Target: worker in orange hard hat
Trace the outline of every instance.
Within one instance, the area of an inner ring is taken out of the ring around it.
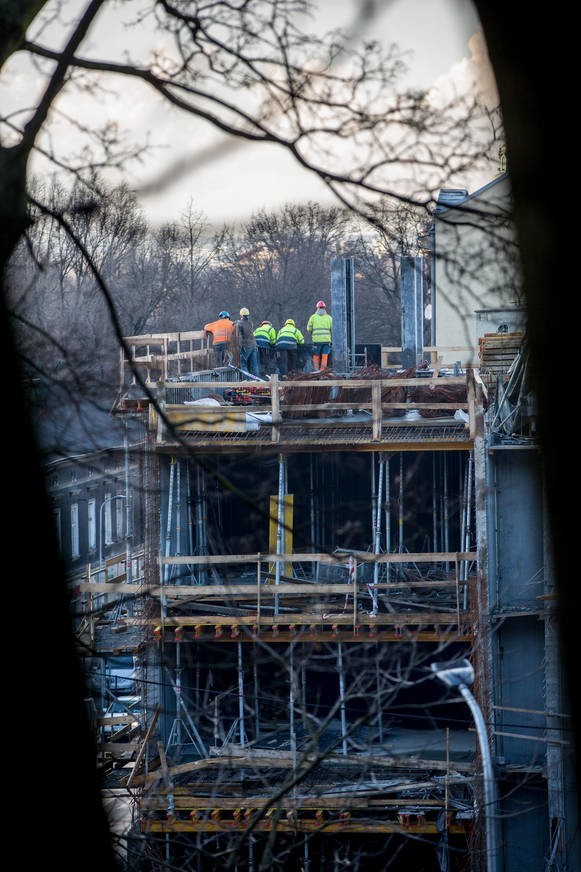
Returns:
[[[286,376],[289,372],[296,371],[297,367],[297,350],[299,346],[304,344],[304,338],[302,333],[296,326],[294,320],[289,318],[278,332],[276,339],[275,348],[278,354],[279,364],[279,372],[282,377]]]
[[[219,314],[218,319],[205,325],[204,330],[207,334],[212,335],[213,339],[212,347],[216,354],[216,366],[222,366],[227,362],[228,358],[232,359],[230,348],[234,329],[234,324],[226,310],[222,310]]]
[[[260,374],[263,376],[270,372],[273,359],[277,332],[272,324],[269,320],[264,320],[254,331],[254,335],[257,343]]]
[[[333,323],[332,316],[327,313],[325,302],[320,299],[316,305],[316,311],[310,317],[307,324],[307,330],[311,335],[313,350],[313,366],[315,371],[326,368],[328,364],[328,358],[330,353],[332,341],[332,329]]]
[[[241,368],[253,375],[258,376],[259,374],[257,343],[255,338],[253,325],[248,308],[244,307],[240,309],[240,318],[236,323],[236,332],[240,354],[240,364]]]

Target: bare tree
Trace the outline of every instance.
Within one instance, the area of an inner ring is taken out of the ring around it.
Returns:
[[[259,319],[268,318],[279,328],[289,316],[304,328],[317,298],[326,295],[329,282],[331,256],[339,250],[348,219],[341,209],[324,209],[313,202],[303,206],[288,204],[275,213],[263,211],[253,215],[245,225],[237,230],[230,228],[223,254],[223,279],[232,283],[228,292],[234,309],[240,305],[250,306]]]

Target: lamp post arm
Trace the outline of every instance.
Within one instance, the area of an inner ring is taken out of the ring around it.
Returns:
[[[487,872],[500,872],[498,857],[498,837],[497,806],[496,789],[491,757],[485,722],[481,709],[468,687],[464,684],[460,683],[457,688],[465,700],[471,711],[476,727],[483,764],[484,799],[484,808],[486,824]]]

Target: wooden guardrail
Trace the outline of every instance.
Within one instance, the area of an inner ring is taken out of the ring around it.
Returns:
[[[124,347],[120,351],[120,388],[126,387],[134,381],[133,367],[138,368],[147,383],[155,383],[162,379],[205,368],[211,364],[211,338],[202,330],[141,335],[124,337],[124,342],[130,353],[128,358]]]
[[[423,355],[429,356],[430,366],[436,370],[445,366],[452,366],[456,361],[458,354],[468,357],[469,365],[478,365],[478,349],[472,345],[458,345],[444,346],[441,345],[437,346],[425,346],[421,349]],[[381,346],[381,364],[382,368],[387,368],[399,364],[403,350],[402,346]],[[393,360],[394,355],[398,359],[396,364]]]
[[[124,347],[120,351],[120,389],[134,382],[134,368],[138,369],[148,383],[155,383],[173,376],[178,376],[191,371],[199,371],[212,367],[215,363],[212,350],[212,339],[202,330],[198,330],[160,333],[151,333],[124,337],[124,343],[129,352],[128,357]],[[445,357],[459,353],[463,355],[470,354],[471,365],[478,365],[478,349],[467,345],[459,346],[427,346],[422,349],[436,372],[443,366],[451,364],[445,362]],[[381,368],[394,367],[392,357],[400,357],[403,350],[401,346],[381,346]],[[237,350],[233,342],[232,352],[237,358]]]
[[[320,426],[327,426],[329,417],[336,413],[342,416],[346,411],[370,412],[369,420],[348,420],[352,426],[368,426],[370,419],[372,426],[372,441],[380,441],[384,413],[403,413],[416,409],[421,415],[423,410],[453,413],[459,409],[468,413],[470,430],[473,434],[474,392],[468,389],[466,376],[429,378],[342,379],[300,380],[280,381],[278,375],[273,375],[268,382],[260,382],[260,387],[270,398],[270,402],[263,402],[258,406],[216,405],[164,403],[164,391],[170,389],[174,394],[177,387],[186,394],[188,390],[206,391],[214,397],[222,391],[229,389],[256,388],[257,381],[224,382],[212,381],[165,383],[160,396],[160,404],[168,420],[180,430],[189,432],[219,430],[243,432],[246,428],[247,412],[261,412],[270,415],[273,442],[280,441],[280,427],[284,420],[292,420],[296,413],[309,411]],[[327,393],[329,398],[322,402],[290,403],[284,399],[302,388],[313,393]],[[464,392],[464,398],[451,401],[439,401],[437,397],[438,389],[457,388]],[[356,391],[360,394],[352,401],[336,402],[330,398],[334,389],[345,396]],[[385,401],[385,394],[398,391],[398,400]],[[437,399],[427,399],[432,390]],[[368,399],[361,399],[361,392],[368,395]]]
[[[350,609],[332,619],[338,624],[357,626],[363,597],[389,596],[390,591],[405,589],[417,591],[447,589],[453,592],[455,613],[424,613],[414,616],[406,615],[405,623],[443,622],[444,616],[459,625],[467,600],[465,590],[470,580],[462,578],[462,567],[477,560],[477,552],[372,553],[368,552],[353,552],[351,562],[348,553],[273,554],[201,555],[159,556],[160,576],[166,566],[195,566],[236,567],[256,565],[256,581],[233,581],[217,584],[176,584],[168,582],[148,586],[124,583],[112,586],[104,583],[88,582],[81,584],[81,591],[95,594],[104,591],[147,594],[160,599],[162,616],[168,598],[177,604],[182,599],[190,605],[196,601],[217,601],[223,606],[234,600],[249,600],[255,602],[255,611],[245,617],[207,616],[174,617],[170,620],[178,625],[209,622],[231,626],[267,623],[311,622],[314,616],[307,611],[292,615],[273,616],[271,606],[267,604],[280,597],[291,597],[298,602],[313,598],[351,597]],[[364,581],[358,575],[357,566],[376,563],[380,565],[424,564],[438,564],[450,567],[450,577],[439,580]],[[345,580],[330,582],[319,582],[314,579],[285,579],[275,582],[270,569],[277,564],[323,564],[344,570]],[[380,616],[396,625],[401,619],[401,615],[394,614]]]

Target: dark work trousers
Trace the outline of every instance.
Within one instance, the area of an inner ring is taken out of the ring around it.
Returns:
[[[273,353],[271,346],[264,346],[266,347],[258,346],[259,375],[264,376],[272,371]]]
[[[278,366],[280,375],[286,375],[297,370],[297,347],[293,348],[284,348],[278,349]]]

